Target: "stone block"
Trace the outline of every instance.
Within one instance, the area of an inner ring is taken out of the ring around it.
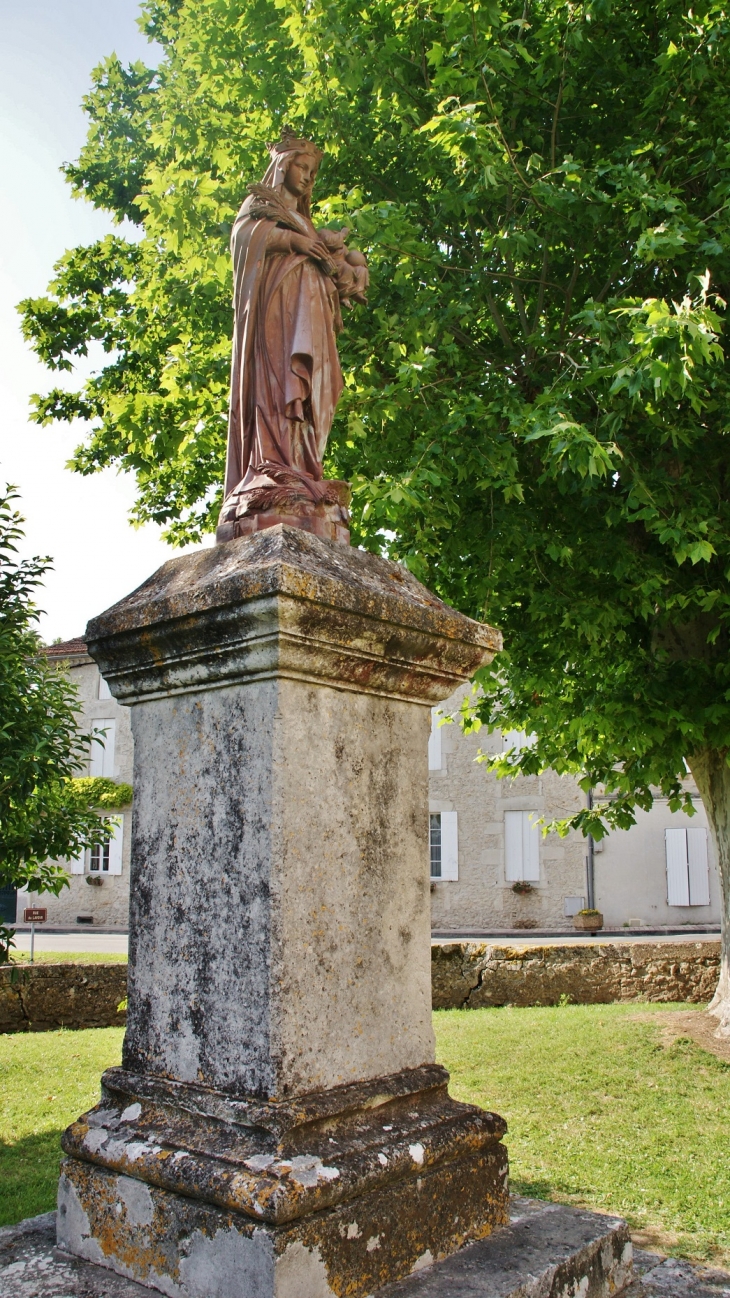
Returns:
[[[722,1298],[728,1287],[727,1272],[698,1273],[684,1264],[640,1252],[637,1267],[633,1272],[626,1224],[618,1218],[545,1202],[512,1199],[510,1225],[497,1229],[487,1239],[467,1246],[444,1261],[431,1264],[426,1257],[412,1276],[380,1291],[386,1298],[565,1298],[570,1295],[605,1298],[624,1292],[627,1298]],[[0,1290],[5,1298],[115,1298],[143,1298],[151,1290],[92,1262],[54,1248],[55,1214],[48,1214],[0,1231]],[[218,1238],[218,1268],[208,1267],[206,1298],[229,1298],[238,1273],[247,1273],[251,1283],[245,1298],[260,1298],[261,1266],[257,1271],[250,1248],[247,1255],[240,1241],[221,1232]],[[144,1230],[149,1207],[129,1186],[120,1188],[120,1213],[135,1219],[129,1230]],[[207,1257],[209,1238],[202,1232],[181,1252],[187,1275],[195,1279],[199,1259]],[[280,1298],[301,1298],[297,1280],[280,1273]],[[255,1260],[266,1267],[265,1238]],[[246,1257],[247,1267],[241,1269],[240,1256]],[[219,1272],[227,1265],[227,1271],[222,1281]],[[313,1290],[326,1298],[326,1289]],[[646,1287],[635,1278],[639,1274]]]

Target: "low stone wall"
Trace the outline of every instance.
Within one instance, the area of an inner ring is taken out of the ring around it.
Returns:
[[[126,996],[127,964],[92,963],[84,965],[68,963],[6,966],[0,967],[0,1032],[39,1031],[62,1027],[81,1028],[124,1025],[126,1014],[117,1008]]]
[[[711,1000],[719,976],[720,940],[673,943],[595,943],[572,946],[551,945],[528,947],[500,945],[483,942],[458,942],[437,944],[432,947],[432,992],[434,1008],[474,1008],[505,1005],[526,1006],[555,1005],[564,997],[577,1004],[597,1004],[625,1001],[685,1002],[702,1003]]]
[[[705,1003],[711,999],[718,979],[720,956],[719,940],[675,943],[595,943],[572,946],[511,946],[482,942],[445,942],[432,946],[432,992],[434,1008],[474,1008],[505,1005],[526,1006],[555,1005],[564,997],[577,1004],[598,1004],[619,1001],[642,1001]],[[126,995],[126,963],[114,964],[41,964],[0,968],[0,1032],[37,1031],[61,1027],[78,1028],[124,1025],[126,1015],[117,1008]]]

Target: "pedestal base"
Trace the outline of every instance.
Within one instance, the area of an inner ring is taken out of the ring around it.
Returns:
[[[727,1273],[701,1269],[646,1253],[634,1254],[634,1268],[626,1223],[616,1218],[551,1203],[512,1199],[510,1225],[496,1230],[488,1238],[469,1245],[449,1258],[381,1290],[382,1298],[493,1298],[565,1298],[568,1294],[587,1298],[614,1298],[621,1292],[628,1298],[724,1298],[730,1286]],[[4,1298],[143,1298],[149,1298],[150,1289],[99,1266],[55,1248],[56,1213],[49,1213],[0,1231],[0,1291]],[[208,1287],[207,1298],[230,1298],[228,1274]]]
[[[501,1143],[505,1122],[497,1116],[451,1100],[446,1089],[447,1074],[437,1066],[426,1067],[277,1104],[230,1098],[220,1092],[112,1070],[105,1074],[102,1103],[67,1130],[63,1142],[66,1153],[59,1192],[58,1238],[60,1247],[177,1298],[205,1298],[225,1291],[226,1298],[361,1298],[491,1232],[508,1221],[507,1154]]]
[[[225,502],[220,515],[216,533],[217,543],[227,542],[262,531],[281,524],[301,529],[325,540],[350,546],[349,513],[350,488],[348,483],[328,479],[324,484],[325,497],[316,503],[296,482],[234,493]]]

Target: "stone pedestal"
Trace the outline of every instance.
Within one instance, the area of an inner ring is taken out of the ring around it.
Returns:
[[[59,1244],[71,1252],[180,1298],[362,1298],[507,1220],[507,1161],[502,1118],[449,1098],[446,1072],[435,1064],[431,1022],[427,759],[430,706],[448,695],[499,648],[499,634],[452,611],[395,564],[283,525],[166,563],[144,586],[88,626],[89,648],[118,701],[132,706],[135,753],[128,1022],[122,1066],[104,1074],[101,1104],[68,1128],[59,1197]]]

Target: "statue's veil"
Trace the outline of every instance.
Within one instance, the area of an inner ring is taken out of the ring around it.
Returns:
[[[277,191],[281,190],[289,164],[297,154],[305,153],[310,155],[318,167],[323,155],[321,150],[311,141],[297,137],[291,127],[284,127],[280,141],[266,145],[272,159],[260,183]],[[311,221],[310,194],[308,193],[298,198],[297,211],[307,219]]]

